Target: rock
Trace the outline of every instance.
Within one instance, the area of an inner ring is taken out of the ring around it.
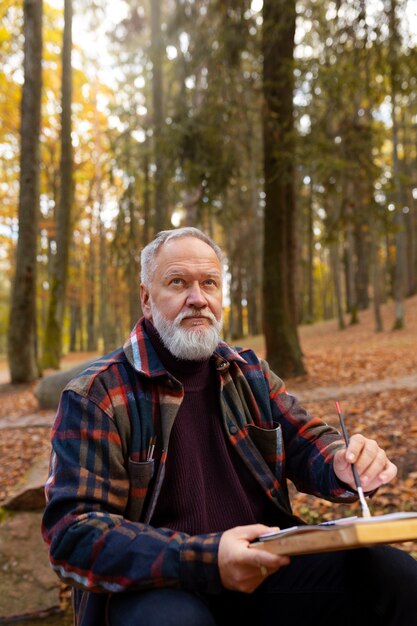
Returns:
[[[44,486],[36,488],[26,489],[26,488],[10,497],[4,504],[3,507],[8,510],[37,510],[42,509],[45,505]]]
[[[31,511],[44,509],[45,503],[44,486],[48,476],[49,458],[49,451],[36,458],[29,469],[19,481],[11,496],[3,503],[3,508],[14,511],[19,510]]]
[[[6,515],[0,525],[0,622],[12,616],[41,611],[49,610],[53,607],[59,607],[60,601],[60,582],[50,566],[46,546],[41,537],[41,512],[20,512]]]
[[[51,374],[42,379],[35,388],[34,393],[38,401],[41,408],[46,409],[57,409],[62,391],[71,379],[84,370],[93,360],[90,359],[70,369],[59,371],[53,374]]]

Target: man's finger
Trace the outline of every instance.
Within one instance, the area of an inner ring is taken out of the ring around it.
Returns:
[[[359,434],[355,434],[350,438],[348,446],[346,450],[346,458],[351,464],[357,461],[366,446],[367,440],[363,436]]]
[[[248,525],[236,527],[230,531],[234,535],[236,539],[246,540],[250,542],[262,535],[271,532],[275,532],[279,531],[279,526],[273,527],[267,526],[263,524],[252,524]]]

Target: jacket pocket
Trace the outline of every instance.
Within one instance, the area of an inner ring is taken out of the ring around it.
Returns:
[[[129,458],[128,465],[129,480],[130,484],[129,489],[129,498],[125,516],[132,521],[139,521],[141,516],[148,488],[154,474],[154,459],[148,461],[138,462]]]
[[[271,429],[265,429],[252,424],[247,424],[246,427],[249,437],[261,454],[265,461],[280,482],[283,473],[284,455],[283,443],[281,427],[280,425]]]

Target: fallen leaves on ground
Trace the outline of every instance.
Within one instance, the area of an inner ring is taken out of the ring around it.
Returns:
[[[15,487],[18,481],[29,468],[34,458],[49,449],[49,436],[50,428],[42,427],[14,428],[13,423],[18,418],[25,415],[43,413],[39,408],[34,392],[35,383],[29,384],[8,384],[0,385],[0,418],[7,418],[11,426],[0,430],[0,503],[5,500]]]
[[[360,323],[353,325],[347,324],[345,330],[339,331],[335,320],[308,326],[303,326],[300,330],[301,345],[305,356],[304,361],[308,375],[290,381],[295,388],[311,389],[317,386],[343,386],[360,383],[398,378],[417,374],[417,295],[405,301],[405,326],[403,330],[393,331],[395,307],[393,303],[383,306],[384,331],[375,333],[373,314],[370,309],[360,313]]]
[[[35,457],[45,452],[50,449],[49,438],[50,429],[47,427],[29,427],[27,428],[8,428],[0,431],[0,503],[8,497],[13,491],[19,480],[29,468]]]
[[[34,394],[35,382],[30,384],[6,384],[0,385],[0,418],[6,417],[9,418],[12,426],[14,418],[33,413],[39,412],[38,402]]]

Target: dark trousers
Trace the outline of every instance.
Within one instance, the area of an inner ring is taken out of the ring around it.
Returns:
[[[218,595],[203,595],[167,588],[143,592],[132,592],[114,595],[109,602],[108,617],[110,626],[299,626],[306,624],[314,626],[417,626],[417,561],[401,550],[385,547],[292,557],[290,565],[272,575],[252,594],[225,591]]]

